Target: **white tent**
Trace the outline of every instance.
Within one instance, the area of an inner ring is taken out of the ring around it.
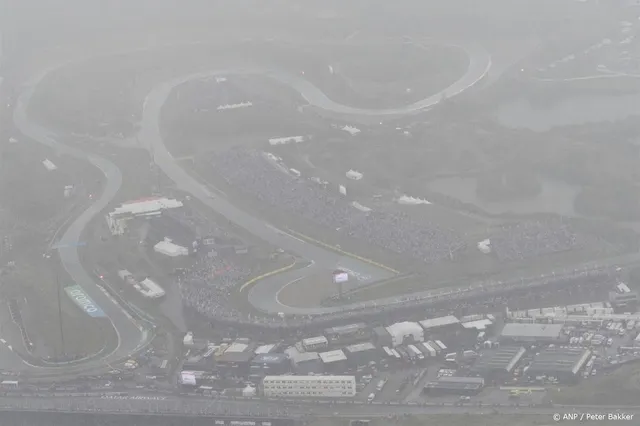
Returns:
[[[400,196],[397,200],[399,204],[408,205],[429,205],[432,203],[424,199],[423,199],[412,197],[406,195]]]
[[[491,246],[490,239],[486,239],[477,243],[477,247],[479,251],[485,254],[487,254],[491,253]]]
[[[346,173],[346,177],[352,180],[359,180],[363,178],[363,174],[354,170],[350,170]]]
[[[371,210],[371,209],[355,201],[353,203],[352,201],[352,206],[357,209],[363,212],[370,212]]]
[[[57,166],[52,162],[48,159],[46,159],[42,162],[44,166],[48,171],[53,171],[57,169]]]
[[[248,386],[243,389],[242,394],[243,397],[252,397],[256,396],[256,388],[248,385]]]
[[[187,248],[172,243],[170,239],[166,239],[158,243],[154,247],[154,251],[158,253],[163,254],[170,257],[187,256],[189,252]]]

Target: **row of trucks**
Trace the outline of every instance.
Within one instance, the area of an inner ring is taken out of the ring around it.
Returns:
[[[414,362],[424,360],[427,358],[435,358],[439,356],[447,350],[447,348],[439,339],[434,341],[421,342],[393,348],[383,347],[384,351],[389,358]]]

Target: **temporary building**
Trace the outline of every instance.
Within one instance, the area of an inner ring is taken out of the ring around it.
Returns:
[[[417,322],[399,322],[387,327],[386,328],[392,339],[392,345],[395,347],[403,344],[407,340],[411,340],[415,342],[420,342],[424,341],[424,330]]]
[[[154,245],[154,251],[161,254],[171,257],[186,256],[189,254],[189,250],[185,247],[180,246],[172,243],[170,239],[166,239]]]
[[[143,294],[145,297],[152,298],[159,298],[164,296],[165,292],[162,287],[161,287],[156,283],[148,278],[140,282],[140,287],[139,292]]]
[[[484,254],[488,254],[491,253],[491,246],[490,239],[486,239],[477,243],[477,247],[480,252]]]
[[[363,174],[354,170],[350,170],[346,173],[346,177],[352,180],[359,180],[363,178]]]
[[[291,137],[273,138],[269,139],[269,142],[271,146],[280,145],[294,143],[299,143],[304,142],[305,138],[302,136],[293,136]]]
[[[48,159],[46,159],[42,162],[44,166],[48,171],[53,171],[57,169],[57,166],[52,162]]]

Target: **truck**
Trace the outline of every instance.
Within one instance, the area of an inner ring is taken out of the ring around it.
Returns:
[[[439,340],[435,340],[436,345],[440,348],[443,352],[447,350],[447,346],[441,341]]]
[[[421,346],[424,348],[426,354],[430,357],[434,358],[437,356],[437,352],[436,351],[429,343],[430,342],[423,342]]]
[[[441,355],[439,354],[443,351],[442,350],[433,340],[430,340],[426,342],[428,344],[435,350],[437,355]]]
[[[126,283],[132,286],[134,286],[138,285],[138,284],[135,278],[132,273],[127,270],[119,270],[118,272],[118,276]]]
[[[414,345],[408,345],[408,350],[413,353],[414,357],[418,359],[419,360],[424,360],[425,358],[423,353]]]

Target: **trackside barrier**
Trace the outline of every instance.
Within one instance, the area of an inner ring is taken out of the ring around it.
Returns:
[[[334,251],[346,256],[351,257],[369,264],[373,265],[391,272],[395,274],[400,274],[400,272],[392,268],[377,262],[343,250],[339,248],[315,239],[308,236],[300,233],[289,228],[287,228],[287,232],[288,232],[311,243],[316,244]]]
[[[282,273],[291,269],[298,263],[295,259],[290,265],[275,270],[261,275],[253,278],[248,281],[241,286],[239,290],[241,292],[249,286],[257,282],[258,281],[277,274]]]

